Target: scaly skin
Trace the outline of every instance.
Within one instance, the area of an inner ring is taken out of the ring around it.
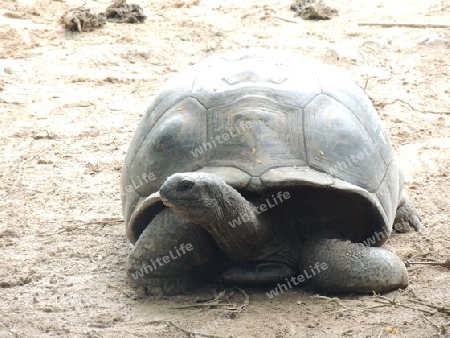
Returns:
[[[140,236],[128,257],[126,266],[128,279],[131,285],[144,295],[161,295],[165,294],[172,295],[183,293],[189,289],[193,284],[192,270],[196,267],[203,266],[217,259],[217,247],[206,231],[195,225],[188,223],[170,209],[166,209],[158,213]],[[157,258],[161,259],[165,256],[169,256],[171,261],[166,264],[158,264]],[[190,251],[178,249],[182,245],[186,246],[188,243],[193,247]],[[171,251],[176,260],[170,257]]]
[[[355,292],[359,293],[386,292],[393,289],[406,287],[408,284],[408,275],[404,264],[396,255],[380,247],[367,247],[360,243],[351,243],[350,241],[335,239],[320,238],[305,243],[303,250],[301,261],[301,267],[308,271],[309,266],[313,266],[318,262],[327,264],[327,268],[323,269],[307,282],[312,288],[319,292],[336,294],[337,293],[346,293]]]

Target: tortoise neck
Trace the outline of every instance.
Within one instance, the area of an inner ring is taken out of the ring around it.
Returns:
[[[248,201],[236,190],[228,185],[222,185],[211,213],[209,221],[199,224],[209,231],[221,249],[233,259],[240,261],[245,261],[257,257],[262,246],[269,237],[270,233],[270,225],[265,219],[263,214],[258,214],[256,208]]]

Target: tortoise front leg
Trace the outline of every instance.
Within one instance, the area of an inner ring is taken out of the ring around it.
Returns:
[[[405,288],[408,284],[408,275],[404,264],[397,256],[381,247],[367,247],[360,243],[353,243],[347,240],[322,238],[314,240],[310,240],[304,245],[301,260],[301,269],[308,271],[309,267],[319,263],[327,263],[327,269],[323,269],[307,281],[310,286],[318,291],[331,293],[358,292],[364,293],[377,292],[386,292],[398,288]],[[419,231],[421,226],[420,217],[414,206],[403,193],[397,209],[397,213],[394,223],[394,229],[400,232],[406,232],[405,226],[410,226]]]
[[[194,283],[192,269],[203,266],[213,261],[217,256],[218,249],[211,237],[204,229],[193,224],[188,223],[170,209],[164,209],[154,218],[140,236],[128,257],[126,266],[128,279],[131,285],[143,294],[156,295],[169,294],[167,295],[181,294],[190,288]]]
[[[304,246],[301,259],[300,270],[309,273],[306,282],[315,290],[326,293],[342,293],[355,292],[359,293],[386,292],[398,288],[405,288],[408,284],[408,275],[404,264],[396,255],[380,247],[367,247],[360,243],[353,243],[347,240],[322,238],[308,241]],[[320,271],[314,268],[320,265]]]

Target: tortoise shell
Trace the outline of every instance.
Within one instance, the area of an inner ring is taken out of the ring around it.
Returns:
[[[168,176],[178,172],[204,171],[214,173],[240,192],[257,194],[266,189],[307,185],[325,189],[337,189],[359,195],[371,217],[371,221],[361,225],[364,229],[355,240],[360,240],[376,231],[383,231],[389,235],[402,189],[402,178],[387,134],[373,105],[362,89],[343,71],[287,51],[257,49],[234,51],[207,58],[175,76],[165,84],[152,100],[129,146],[122,172],[122,202],[127,236],[133,244],[156,213],[165,207],[155,195]]]

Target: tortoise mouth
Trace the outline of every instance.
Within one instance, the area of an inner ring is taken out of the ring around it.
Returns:
[[[180,208],[184,209],[191,208],[195,205],[196,205],[196,199],[188,198],[178,198],[166,199],[162,198],[162,203],[166,206],[171,208],[175,208],[180,209]]]
[[[164,206],[171,208],[175,211],[184,212],[194,211],[198,206],[200,201],[195,195],[187,197],[173,196],[166,196],[170,193],[171,189],[164,192],[160,190],[160,199]]]
[[[162,199],[163,204],[168,207],[171,207],[176,206],[174,204],[167,200]]]

